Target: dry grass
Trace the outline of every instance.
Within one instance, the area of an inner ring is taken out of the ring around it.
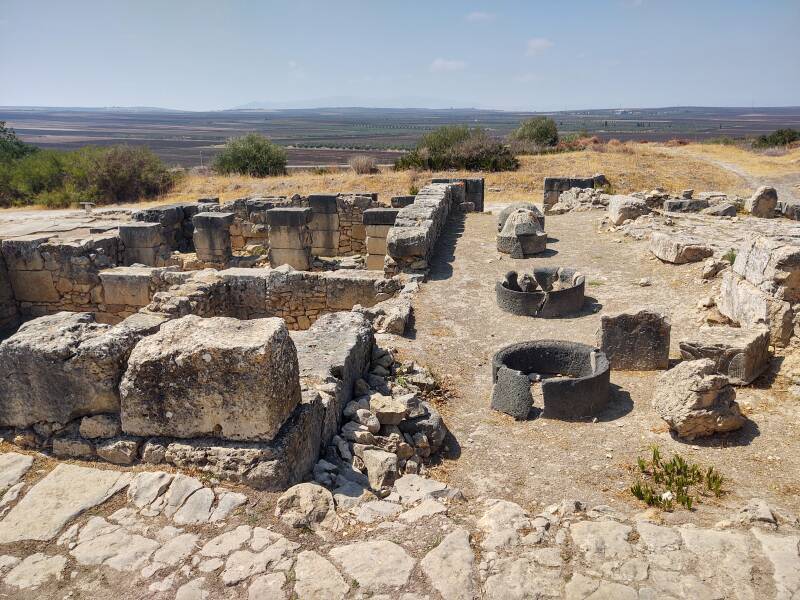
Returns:
[[[662,187],[676,193],[686,188],[698,190],[719,190],[744,194],[750,193],[744,180],[729,171],[689,154],[697,145],[673,149],[669,152],[655,144],[617,143],[599,146],[585,151],[521,157],[521,167],[517,172],[485,173],[487,203],[539,199],[545,176],[588,176],[601,172],[606,174],[617,194]],[[471,176],[466,172],[436,173],[386,170],[380,174],[360,175],[347,168],[320,174],[309,171],[294,172],[289,175],[262,179],[243,176],[187,176],[174,191],[155,203],[190,201],[202,196],[219,196],[222,201],[253,195],[304,195],[317,192],[377,191],[384,201],[391,196],[407,194],[412,186],[422,187],[432,176]],[[785,157],[775,157],[770,160],[782,161]]]
[[[800,173],[800,147],[782,153],[750,150],[732,145],[694,144],[682,148],[681,151],[693,157],[701,157],[731,165],[748,173],[755,176],[780,176]]]

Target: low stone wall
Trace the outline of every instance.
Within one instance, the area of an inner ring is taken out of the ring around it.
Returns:
[[[437,241],[454,206],[460,206],[465,200],[465,187],[463,183],[434,183],[424,187],[416,197],[414,203],[399,210],[394,225],[389,231],[387,237],[387,256],[385,272],[388,277],[400,272],[417,273],[424,273],[427,269]]]
[[[47,236],[30,236],[4,240],[1,246],[8,276],[20,316],[27,318],[63,311],[96,311],[102,289],[99,273],[105,269],[117,266],[120,261],[121,247],[118,235],[111,233],[104,233],[73,240],[61,240]]]
[[[589,188],[600,187],[608,183],[604,175],[598,174],[591,177],[583,178],[559,177],[546,177],[544,180],[544,194],[543,198],[544,212],[547,213],[550,207],[558,203],[560,194],[573,188],[579,188],[584,189]]]
[[[462,207],[464,212],[483,212],[484,208],[484,191],[485,185],[484,178],[435,178],[430,181],[433,183],[463,183],[465,187],[465,193],[464,202],[466,206]]]

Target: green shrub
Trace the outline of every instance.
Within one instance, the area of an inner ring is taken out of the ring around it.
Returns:
[[[786,146],[795,142],[800,141],[800,131],[789,128],[785,129],[779,129],[767,135],[760,135],[753,143],[754,148],[768,148],[780,146]]]
[[[151,198],[167,192],[174,183],[175,177],[152,151],[144,147],[112,146],[107,148],[88,147],[73,151],[38,150],[14,160],[0,161],[0,206],[39,204],[49,207],[64,207],[83,201],[90,201],[99,204],[136,201],[145,198]]]
[[[492,138],[483,129],[456,125],[442,127],[423,136],[416,149],[398,159],[395,163],[395,169],[410,169],[439,170],[458,169],[474,171],[495,171],[514,170],[519,167],[519,163],[509,148],[504,144]]]
[[[539,147],[552,147],[559,143],[559,138],[556,124],[552,119],[545,117],[536,117],[522,122],[518,128],[511,135],[512,139],[517,141],[529,143]]]
[[[0,162],[4,162],[18,159],[30,154],[32,154],[39,149],[35,146],[22,142],[16,135],[14,130],[6,127],[6,121],[0,121]]]
[[[214,163],[214,169],[221,174],[240,174],[258,177],[264,177],[274,175],[282,175],[286,174],[287,155],[284,149],[270,141],[267,137],[257,134],[249,134],[245,136],[229,140],[222,151],[216,157]]]

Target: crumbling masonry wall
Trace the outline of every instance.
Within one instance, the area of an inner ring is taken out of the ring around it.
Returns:
[[[4,336],[14,330],[19,323],[20,318],[10,279],[2,253],[0,253],[0,336]]]
[[[464,203],[465,187],[463,182],[457,183],[435,183],[425,186],[417,195],[414,202],[399,211],[394,225],[387,234],[387,255],[385,270],[387,277],[401,272],[414,273],[422,273],[427,270],[438,239],[454,206],[459,206]]]

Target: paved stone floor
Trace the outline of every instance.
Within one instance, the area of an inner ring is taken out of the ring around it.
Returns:
[[[606,505],[586,506],[574,500],[561,501],[534,514],[511,501],[478,497],[469,499],[442,483],[410,474],[400,479],[387,499],[367,501],[324,521],[328,528],[292,529],[272,516],[275,499],[266,494],[233,492],[185,475],[160,472],[129,473],[53,462],[17,453],[0,454],[0,480],[4,517],[0,524],[0,598],[77,598],[274,599],[400,598],[404,600],[493,598],[504,599],[567,598],[576,599],[797,598],[800,593],[800,535],[797,526],[776,515],[762,502],[712,528],[663,525],[659,513],[643,511],[626,516]]]

